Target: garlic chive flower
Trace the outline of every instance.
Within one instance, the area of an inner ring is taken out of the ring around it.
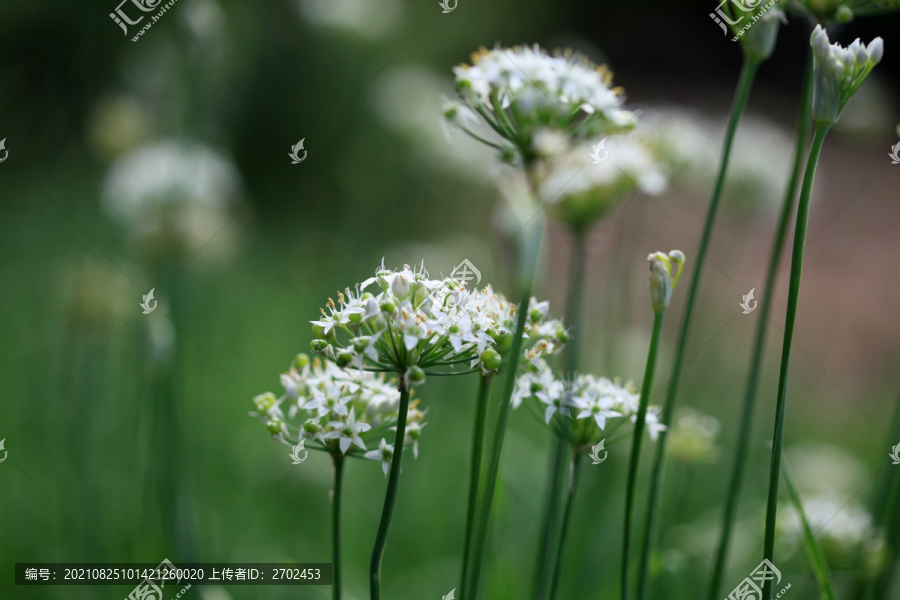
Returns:
[[[406,266],[398,270],[386,269],[383,263],[372,277],[338,295],[338,303],[330,299],[320,319],[312,322],[314,339],[311,345],[313,351],[336,363],[338,367],[398,373],[406,387],[424,384],[428,374],[463,374],[472,372],[491,373],[499,369],[504,353],[509,351],[517,319],[517,306],[490,288],[468,290],[464,283],[448,278],[432,280],[422,266],[415,269]],[[558,351],[569,338],[561,321],[548,318],[549,306],[532,298],[525,330],[527,340],[523,356],[525,360],[532,360]]]
[[[364,456],[365,459],[379,460],[381,464],[385,477],[388,475],[393,457],[393,446],[386,442],[385,438],[381,438],[378,449],[368,451]]]
[[[498,149],[506,161],[529,165],[539,158],[543,147],[557,136],[574,140],[617,132],[628,128],[634,115],[623,108],[622,89],[612,87],[612,73],[604,66],[598,66],[583,57],[568,50],[551,54],[536,45],[507,48],[482,49],[472,55],[472,65],[464,64],[454,68],[457,92],[461,102],[448,103],[443,111],[446,120],[464,130],[474,138]],[[501,140],[495,143],[471,128],[471,120],[477,114]]]
[[[703,414],[689,407],[684,407],[677,412],[669,434],[667,451],[675,459],[684,464],[692,465],[694,464],[713,463],[718,459],[719,449],[716,445],[716,441],[720,428],[720,421],[712,416]]]
[[[868,16],[882,14],[900,9],[900,0],[789,0],[787,7],[790,12],[812,18],[818,23],[825,25],[843,24],[852,21],[855,16]]]
[[[762,62],[770,58],[773,52],[781,24],[787,23],[785,13],[778,8],[767,3],[760,8],[755,14],[749,17],[746,25],[737,31],[734,39],[739,40],[744,54],[750,59],[758,62]]]
[[[685,260],[684,254],[677,250],[672,250],[667,254],[656,252],[647,256],[650,270],[649,281],[651,305],[655,313],[659,313],[665,310],[670,304],[672,293],[679,280]]]
[[[587,374],[581,374],[572,379],[557,378],[544,360],[538,360],[528,366],[525,373],[518,377],[512,399],[513,408],[517,408],[527,402],[529,408],[540,413],[544,421],[556,434],[566,438],[581,453],[589,453],[592,445],[611,437],[625,425],[636,421],[639,404],[639,394],[630,382],[624,385],[619,382]],[[659,420],[657,407],[651,407],[647,414],[647,428],[651,439],[655,441],[665,426]]]
[[[385,379],[383,374],[340,368],[333,362],[316,358],[311,361],[306,355],[300,354],[289,370],[281,375],[281,382],[284,392],[280,397],[270,392],[256,396],[253,400],[256,410],[249,414],[260,418],[273,438],[293,446],[303,440],[312,443],[305,448],[322,450],[335,454],[367,457],[368,447],[394,430],[399,414],[400,395],[395,381]],[[405,443],[412,446],[417,457],[417,446],[424,423],[424,414],[413,401],[406,417],[409,423]]]
[[[814,84],[812,104],[812,119],[819,125],[831,126],[837,122],[844,107],[883,55],[883,40],[878,36],[867,46],[858,39],[845,49],[838,44],[830,44],[827,32],[818,24],[810,37],[814,58]]]

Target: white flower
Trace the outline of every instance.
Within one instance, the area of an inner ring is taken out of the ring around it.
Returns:
[[[372,426],[364,422],[356,422],[353,408],[346,418],[346,420],[329,422],[329,426],[335,428],[323,436],[327,439],[339,439],[339,445],[342,453],[345,455],[351,444],[354,444],[363,450],[366,450],[366,446],[358,434],[370,430]]]
[[[837,122],[844,107],[883,55],[883,40],[878,36],[867,47],[857,39],[846,49],[837,44],[830,44],[827,32],[818,24],[811,37],[814,60],[814,84],[812,106],[813,120],[820,124],[831,125]]]
[[[385,476],[388,475],[393,457],[393,447],[387,443],[385,439],[381,438],[378,449],[366,452],[364,456],[367,459],[377,460],[381,461],[381,465]]]

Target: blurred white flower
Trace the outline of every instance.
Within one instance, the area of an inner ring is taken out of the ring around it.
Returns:
[[[297,0],[296,5],[301,16],[312,24],[348,32],[367,39],[376,39],[391,33],[400,23],[402,12],[402,6],[399,0],[381,0],[374,2],[363,0]]]
[[[715,462],[719,453],[719,449],[716,445],[716,441],[720,428],[720,422],[714,417],[703,414],[689,407],[685,407],[678,410],[675,416],[671,431],[668,437],[668,453],[675,459],[686,464],[709,463]]]
[[[141,146],[123,156],[113,165],[104,182],[103,205],[110,215],[124,226],[137,242],[149,244],[156,251],[173,251],[193,254],[206,246],[213,238],[223,234],[211,250],[228,250],[228,233],[223,230],[230,219],[229,210],[237,203],[241,188],[241,180],[234,165],[212,149],[196,143],[167,140]]]

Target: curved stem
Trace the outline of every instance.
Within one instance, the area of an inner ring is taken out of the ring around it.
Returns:
[[[389,531],[397,493],[408,412],[410,397],[409,391],[401,380],[399,385],[400,401],[397,428],[387,489],[379,527],[373,549],[370,567],[370,600],[380,600],[380,593],[381,565]]]
[[[516,380],[518,360],[522,352],[524,327],[528,312],[534,277],[539,257],[543,225],[539,223],[531,229],[527,227],[521,232],[524,236],[517,275],[520,298],[517,323],[510,350],[503,358],[500,375],[503,377],[499,408],[492,441],[481,504],[479,509],[480,515],[472,555],[472,574],[468,588],[464,596],[465,600],[477,600],[480,580],[491,513],[503,443],[511,405],[511,399]]]
[[[570,462],[570,476],[568,489],[565,500],[565,505],[557,548],[549,599],[555,600],[557,592],[565,546],[565,542],[571,515],[573,500],[577,485],[581,462],[583,458],[583,454],[573,452],[573,456]]]
[[[634,495],[644,428],[646,423],[646,416],[654,378],[658,353],[659,343],[664,314],[663,311],[654,314],[653,331],[641,389],[639,408],[633,434],[632,447],[627,478],[621,577],[622,600],[628,600],[630,596],[630,576],[629,572],[630,560],[631,526],[634,504]]]
[[[751,431],[766,335],[776,278],[787,237],[788,226],[793,209],[805,157],[811,125],[810,111],[813,80],[812,50],[808,54],[801,95],[793,166],[783,201],[767,269],[751,360],[747,384],[741,413],[740,426],[723,515],[722,531],[718,546],[709,589],[708,600],[719,600],[718,594],[724,574],[730,540],[744,476]]]
[[[563,475],[563,460],[566,442],[562,435],[553,436],[553,447],[551,452],[550,481],[547,491],[547,509],[544,513],[539,541],[535,573],[534,587],[536,600],[543,600],[547,592],[548,574],[553,556],[552,540],[556,523]],[[587,231],[577,230],[573,232],[574,243],[572,268],[565,317],[573,332],[566,346],[564,356],[566,374],[573,377],[578,367],[579,357],[579,342],[581,319],[581,307],[584,287],[583,283],[587,256]]]
[[[334,485],[332,501],[332,535],[333,571],[332,596],[333,600],[341,600],[341,510],[344,457],[339,453],[332,453],[334,472]]]
[[[760,62],[745,56],[726,132],[721,161],[700,244],[695,269],[693,273],[678,337],[671,381],[663,407],[661,422],[668,427],[660,432],[652,471],[648,504],[648,512],[645,531],[644,555],[641,561],[639,580],[639,600],[643,598],[649,587],[646,582],[649,574],[649,554],[651,550],[655,513],[665,452],[668,429],[673,413],[685,356],[686,344],[694,308],[712,232],[725,183],[734,138]]]
[[[471,548],[478,505],[478,497],[482,476],[483,451],[490,381],[490,376],[483,376],[480,380],[480,384],[477,399],[473,431],[468,501],[460,588],[461,592],[466,589],[469,577]]]
[[[785,419],[785,412],[787,396],[787,382],[793,333],[796,319],[804,251],[808,222],[810,198],[817,164],[825,138],[830,126],[817,125],[809,155],[798,207],[793,246],[789,291],[785,321],[777,400],[776,413],[770,469],[764,547],[764,557],[774,564],[775,526]],[[772,581],[766,581],[763,591],[763,599],[771,600],[773,593]]]

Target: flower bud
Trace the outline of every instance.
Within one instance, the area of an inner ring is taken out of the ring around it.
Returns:
[[[395,309],[395,305],[392,301],[386,300],[381,303],[380,308],[382,312],[389,313],[393,313]]]
[[[269,420],[266,425],[267,430],[273,435],[277,435],[283,433],[284,427],[283,423],[280,419],[274,418],[276,419]]]
[[[343,368],[350,364],[353,359],[353,354],[349,351],[344,350],[338,353],[336,361],[335,361],[338,367]]]
[[[404,300],[410,295],[410,280],[403,271],[395,274],[391,284],[391,291],[398,300]]]
[[[487,370],[496,370],[501,366],[502,360],[500,354],[491,348],[487,348],[482,353],[480,357],[482,363]]]
[[[276,404],[276,398],[273,393],[269,392],[256,396],[253,400],[259,414],[265,414]]]
[[[682,252],[673,249],[668,255],[658,251],[648,256],[648,260],[650,271],[649,280],[651,303],[654,312],[659,313],[664,311],[670,304],[672,292],[680,277],[685,258]]]
[[[310,362],[309,356],[303,353],[299,353],[294,360],[294,364],[297,369],[301,370],[307,366]]]
[[[413,366],[408,368],[405,375],[405,379],[408,384],[412,384],[421,383],[425,381],[426,373],[421,367]]]
[[[772,8],[767,10],[739,39],[744,53],[748,58],[761,62],[770,58],[773,52],[780,26],[785,20],[785,14],[780,10]]]
[[[318,354],[323,353],[330,345],[326,340],[320,339],[315,339],[311,341],[310,346],[311,351]]]
[[[320,432],[321,428],[316,422],[312,420],[307,420],[303,425],[303,430],[307,432],[312,435],[315,435]]]
[[[333,328],[326,333],[324,325],[313,324],[312,331],[313,337],[317,339],[326,340],[333,340],[335,337],[334,329]]]
[[[835,23],[840,24],[844,24],[848,23],[853,20],[854,16],[852,9],[845,5],[841,5],[834,13],[834,19]]]
[[[562,343],[568,343],[570,337],[568,333],[564,328],[561,327],[555,332],[555,336],[558,341]]]

